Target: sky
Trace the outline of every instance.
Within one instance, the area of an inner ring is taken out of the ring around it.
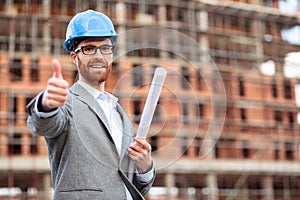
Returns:
[[[283,29],[281,32],[281,34],[283,39],[291,44],[296,45],[300,45],[300,26],[298,25],[288,29]],[[299,9],[299,0],[280,0],[279,3],[279,9],[284,13],[294,14],[298,12],[300,12]]]

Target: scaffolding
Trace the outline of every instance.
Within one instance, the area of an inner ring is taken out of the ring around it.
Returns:
[[[120,35],[112,77],[108,90],[116,93],[136,128],[146,97],[146,88],[138,87],[150,81],[155,67],[160,66],[168,68],[167,88],[163,90],[158,104],[163,108],[156,112],[150,132],[149,140],[152,146],[155,163],[158,170],[156,181],[146,198],[150,200],[169,199],[202,199],[219,200],[242,199],[295,200],[300,198],[300,183],[299,149],[300,145],[299,126],[297,121],[298,109],[295,104],[294,86],[298,83],[298,78],[288,78],[284,72],[286,54],[300,50],[299,33],[293,31],[300,27],[300,0],[277,1],[273,0],[201,0],[173,1],[117,0],[108,1],[102,0],[82,1],[68,0],[64,1],[50,0],[3,0],[0,6],[0,25],[7,28],[0,29],[0,199],[51,199],[51,181],[46,147],[43,138],[32,135],[27,127],[25,107],[35,95],[41,91],[51,74],[51,58],[56,57],[62,62],[64,78],[71,84],[76,79],[77,73],[62,45],[65,38],[65,32],[68,22],[75,13],[88,9],[93,9],[104,12],[113,20],[116,30]],[[219,111],[223,105],[227,111],[220,136],[206,135],[212,120],[220,115]],[[269,63],[273,70],[271,75],[264,74],[261,67],[265,63]],[[226,105],[221,104],[224,96],[217,95],[222,89],[220,84],[224,86],[226,94]],[[134,71],[137,80],[125,74],[129,71]],[[128,96],[128,91],[136,91],[132,96]],[[222,82],[217,78],[216,73],[220,74]],[[136,34],[135,30],[141,30],[140,34]],[[212,99],[214,91],[216,96]]]

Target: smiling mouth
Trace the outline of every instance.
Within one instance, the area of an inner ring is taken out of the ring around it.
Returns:
[[[99,69],[106,68],[106,66],[102,65],[90,65],[90,68],[94,68]]]

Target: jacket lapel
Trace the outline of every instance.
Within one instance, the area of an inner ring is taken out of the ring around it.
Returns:
[[[91,111],[95,113],[103,123],[109,133],[109,136],[113,142],[111,136],[111,132],[109,124],[104,112],[92,95],[87,91],[80,85],[76,83],[75,83],[70,90],[71,93],[75,95],[78,99],[84,103],[89,107]],[[130,120],[127,116],[125,112],[119,104],[118,103],[115,109],[120,115],[122,122],[123,127],[122,148],[120,158],[123,158],[126,154],[127,153],[127,149],[129,146],[133,141],[133,135],[132,124]]]
[[[125,112],[119,104],[118,103],[115,109],[119,114],[122,121],[123,131],[122,144],[121,153],[119,161],[119,168],[123,170],[123,171],[127,171],[128,169],[129,160],[128,153],[128,149],[129,145],[133,142],[133,133],[132,124],[130,120],[127,116]],[[87,91],[79,84],[75,83],[70,90],[71,93],[76,96],[77,99],[84,103],[89,107],[91,111],[95,113],[102,122],[106,128],[108,133],[107,135],[113,143],[113,140],[111,136],[111,132],[109,124],[104,112],[92,95]]]
[[[99,118],[102,121],[106,128],[109,133],[109,137],[111,137],[111,131],[109,127],[109,124],[104,112],[92,95],[81,86],[79,84],[75,83],[70,90],[70,92],[76,96],[77,96],[77,98],[88,106],[92,112],[94,112]]]
[[[116,110],[120,115],[122,120],[123,128],[122,146],[122,149],[120,157],[121,158],[120,161],[122,161],[122,160],[127,153],[128,148],[131,142],[132,144],[133,140],[133,134],[132,125],[130,119],[129,119],[124,111],[118,103],[116,109]]]

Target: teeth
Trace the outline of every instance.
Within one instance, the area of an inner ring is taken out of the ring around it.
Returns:
[[[103,66],[90,66],[93,68],[106,68]]]

